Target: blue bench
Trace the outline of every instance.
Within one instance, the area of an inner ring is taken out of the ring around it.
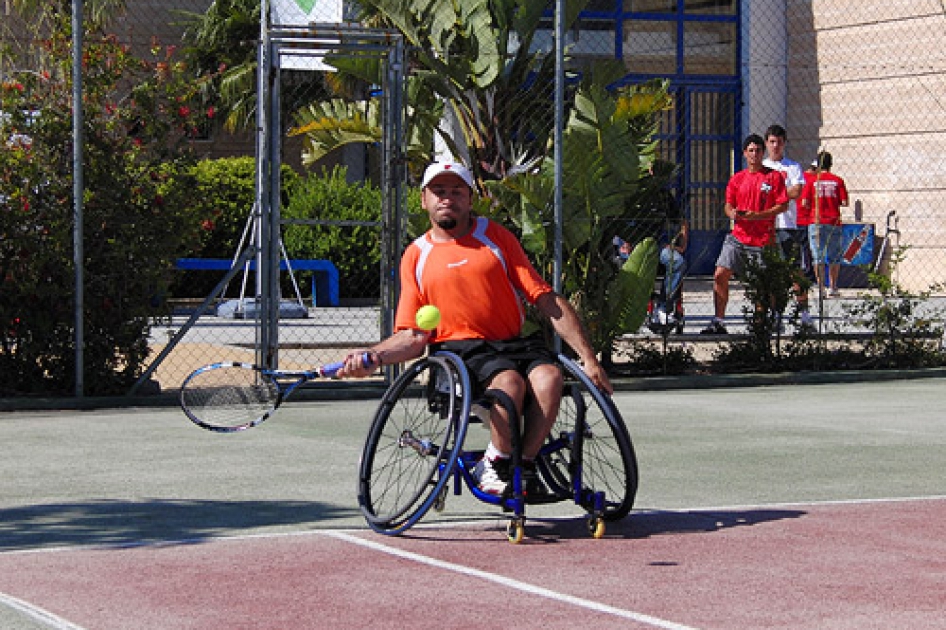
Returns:
[[[287,271],[290,267],[294,271],[312,271],[312,304],[318,306],[339,306],[339,273],[335,265],[328,260],[308,259],[292,259],[280,261],[280,268]],[[176,268],[184,270],[229,270],[233,264],[233,260],[225,259],[191,258],[178,258],[176,262]],[[250,264],[250,269],[255,270],[256,264],[254,259]]]

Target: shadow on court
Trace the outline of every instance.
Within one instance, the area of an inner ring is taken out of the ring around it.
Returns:
[[[116,500],[47,504],[18,508],[0,509],[0,551],[52,546],[97,545],[115,546],[181,542],[194,543],[216,537],[239,534],[255,528],[288,526],[295,529],[317,524],[324,527],[326,521],[353,517],[358,511],[318,502],[179,500],[139,501]]]
[[[739,509],[741,510],[701,511],[659,511],[635,513],[633,517],[619,523],[621,529],[625,530],[629,538],[647,538],[655,536],[681,534],[713,533],[722,530],[741,527],[749,527],[772,522],[801,518],[807,513],[799,510],[773,509]]]
[[[691,534],[708,534],[736,528],[743,528],[803,518],[807,511],[789,509],[753,508],[751,509],[699,511],[634,511],[629,517],[616,522],[607,522],[604,538],[616,540],[640,540],[663,536]],[[534,517],[526,520],[526,533],[530,544],[567,542],[575,540],[588,540],[590,535],[585,516],[570,518],[555,517],[551,518]],[[414,529],[402,534],[401,538],[433,541],[438,540],[454,540],[456,529],[461,523],[469,524],[471,528],[490,527],[490,522],[495,523],[495,529],[502,530],[506,520],[465,515],[444,529],[435,527]],[[449,524],[451,519],[440,519],[440,524]],[[470,538],[469,543],[483,542]]]

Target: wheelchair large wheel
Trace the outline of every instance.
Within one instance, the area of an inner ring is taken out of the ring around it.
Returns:
[[[602,518],[611,521],[621,519],[631,511],[638,487],[638,470],[636,457],[631,440],[623,420],[612,400],[598,390],[578,365],[566,357],[559,356],[565,379],[565,390],[559,412],[547,443],[540,454],[539,463],[550,489],[563,498],[574,497],[576,491],[604,492],[605,502]],[[581,489],[574,488],[574,479],[580,462]],[[575,431],[581,420],[584,431]],[[590,511],[593,506],[587,503],[584,507]]]
[[[364,448],[360,464],[358,495],[359,506],[371,528],[382,533],[394,534],[404,531],[419,521],[435,502],[452,474],[467,430],[470,404],[469,396],[470,386],[468,373],[459,358],[445,351],[417,361],[399,376],[383,397],[373,420]]]

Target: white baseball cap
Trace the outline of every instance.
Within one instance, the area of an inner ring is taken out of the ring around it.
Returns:
[[[442,174],[447,173],[455,175],[464,181],[468,187],[473,188],[473,178],[471,172],[466,167],[459,163],[441,162],[436,162],[429,165],[425,171],[421,186],[422,189],[427,187],[430,182],[436,177]]]

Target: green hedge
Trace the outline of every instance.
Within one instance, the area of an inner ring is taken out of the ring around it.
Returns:
[[[336,167],[329,172],[310,175],[291,188],[289,204],[282,210],[284,219],[315,219],[325,221],[371,223],[375,225],[285,225],[283,232],[284,243],[290,258],[309,258],[330,260],[339,270],[341,279],[340,294],[341,298],[377,298],[380,293],[380,259],[382,191],[369,183],[350,184],[346,180],[347,170],[343,167]],[[308,281],[306,274],[300,273],[298,278]]]
[[[234,157],[208,160],[202,160],[192,167],[186,180],[175,181],[172,185],[179,194],[186,195],[191,211],[197,218],[200,242],[186,257],[232,259],[238,252],[242,236],[252,212],[255,199],[256,164],[254,157]],[[171,289],[171,295],[178,298],[204,297],[210,293],[220,279],[220,274],[203,271],[180,272]],[[292,187],[299,177],[289,166],[282,166],[282,184],[284,190]],[[232,284],[228,294],[235,294],[239,289],[239,281]]]
[[[338,223],[333,225],[283,225],[283,239],[289,258],[330,260],[340,270],[340,294],[341,298],[374,299],[380,295],[380,259],[382,191],[369,182],[348,183],[346,168],[342,167],[301,176],[284,165],[282,176],[283,198],[282,219],[311,219]],[[201,243],[186,256],[200,258],[232,258],[237,252],[255,197],[255,163],[252,157],[202,160],[189,171],[186,191],[175,188],[177,194],[187,194],[192,215],[197,217]],[[221,274],[202,271],[180,272],[170,294],[178,298],[196,298],[208,295],[220,279]],[[419,192],[412,188],[406,196],[412,236],[427,227],[426,213],[421,209]],[[296,271],[296,279],[307,298],[312,272]],[[230,284],[227,295],[233,298],[241,285],[238,281]],[[292,287],[288,278],[283,278],[283,294],[291,295]]]

